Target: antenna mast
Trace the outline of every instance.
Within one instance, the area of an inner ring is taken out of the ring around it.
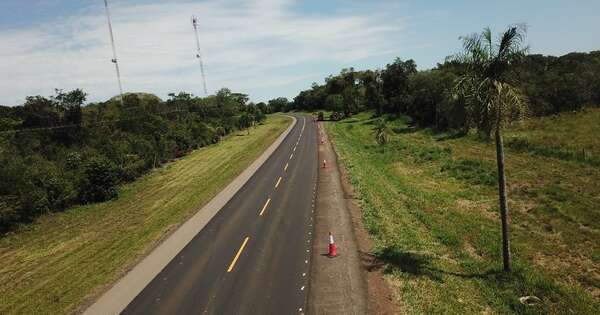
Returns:
[[[201,55],[200,44],[198,32],[197,22],[197,18],[194,16],[192,16],[192,22],[195,33],[196,38],[197,50],[196,58],[199,60],[200,67],[201,69],[201,73],[203,81],[203,87],[205,95],[208,95],[206,84],[206,79],[204,69],[204,67]]]
[[[120,73],[117,56],[116,50],[113,33],[110,15],[109,9],[108,2],[107,0],[104,0],[108,24],[113,55],[111,62],[115,64],[116,71],[118,82],[120,95],[120,99],[121,105],[124,105],[123,100],[123,90],[122,86]]]

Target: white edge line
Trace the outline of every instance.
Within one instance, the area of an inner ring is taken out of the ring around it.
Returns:
[[[219,211],[243,186],[265,162],[281,144],[297,123],[297,119],[292,116],[284,115],[293,119],[292,123],[262,154],[256,160],[214,197],[193,216],[182,225],[135,266],[89,307],[82,314],[93,315],[120,314],[129,304],[160,272],[206,225]]]

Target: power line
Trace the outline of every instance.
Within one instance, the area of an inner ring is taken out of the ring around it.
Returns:
[[[112,26],[109,9],[108,2],[107,0],[104,0],[109,31],[111,44],[112,47],[113,57],[111,61],[115,64],[116,71],[118,83],[120,95],[120,100],[122,105],[124,105],[123,102],[123,90],[122,86],[119,66],[118,62],[116,49],[114,39],[113,31]]]
[[[205,95],[208,95],[206,83],[206,75],[205,77],[204,67],[201,55],[200,43],[199,38],[197,23],[197,18],[194,16],[192,16],[192,22],[195,33],[195,36],[197,48],[197,52],[196,57],[199,61],[200,66],[201,70],[201,73],[203,81],[203,86]]]
[[[66,129],[78,127],[85,128],[95,126],[105,125],[110,124],[121,122],[138,120],[146,118],[148,116],[140,116],[138,117],[123,119],[106,120],[99,122],[84,124],[74,124],[46,127],[33,128],[19,129],[0,131],[0,134],[23,133],[26,132],[33,132]],[[156,115],[164,115],[174,113],[187,112],[191,112],[188,110],[176,110],[150,113]]]

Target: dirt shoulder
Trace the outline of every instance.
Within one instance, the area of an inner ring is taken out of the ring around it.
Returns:
[[[315,216],[314,240],[313,245],[308,312],[310,314],[393,314],[397,313],[393,304],[392,292],[386,284],[379,264],[372,253],[373,245],[362,223],[361,212],[344,169],[338,165],[334,145],[330,142],[322,124],[319,122],[319,160],[320,164]],[[338,248],[338,258],[327,258],[328,242],[327,234],[332,231]],[[322,167],[324,159],[328,166]],[[321,136],[324,141],[321,145]]]

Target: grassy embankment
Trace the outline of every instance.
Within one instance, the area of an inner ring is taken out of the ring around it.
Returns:
[[[201,206],[206,203],[257,158],[289,125],[291,119],[281,116],[270,116],[264,125],[260,125],[247,136],[245,131],[228,137],[218,144],[202,148],[175,162],[170,163],[130,184],[122,186],[119,199],[103,203],[76,207],[60,213],[43,216],[34,222],[0,239],[0,314],[53,314],[74,312],[86,298],[101,291],[103,287],[116,279],[166,235],[192,215]]]
[[[382,147],[374,142],[372,113],[365,113],[338,123],[327,123],[327,130],[332,135],[343,165],[347,168],[362,204],[364,221],[376,244],[377,255],[385,263],[386,275],[404,312],[428,314],[441,313],[464,314],[482,313],[565,314],[594,314],[600,307],[600,179],[600,169],[593,164],[600,156],[600,110],[590,110],[584,113],[534,120],[527,125],[506,132],[513,143],[506,153],[513,262],[514,271],[509,276],[502,273],[500,221],[498,216],[495,153],[494,144],[478,140],[475,136],[456,137],[407,128],[407,119],[397,119],[389,122],[394,131],[389,145]],[[542,302],[534,306],[525,306],[519,302],[519,296],[538,296]],[[585,159],[556,151],[581,152],[585,150]]]

